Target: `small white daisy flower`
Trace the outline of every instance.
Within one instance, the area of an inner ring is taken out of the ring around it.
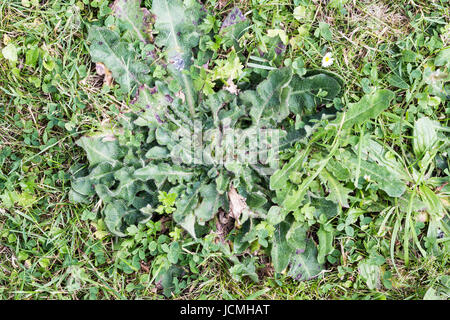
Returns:
[[[370,181],[370,175],[364,175],[364,179],[367,181]]]
[[[322,60],[322,66],[324,67],[328,67],[332,65],[334,60],[332,57],[332,53],[331,52],[327,52],[329,53],[326,53]]]

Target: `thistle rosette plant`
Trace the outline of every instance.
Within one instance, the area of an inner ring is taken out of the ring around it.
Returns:
[[[307,228],[289,215],[290,191],[278,188],[289,184],[287,176],[291,169],[278,169],[279,154],[303,140],[307,140],[318,127],[328,123],[337,113],[333,103],[342,93],[343,81],[331,72],[298,70],[291,66],[276,69],[266,73],[262,81],[238,83],[232,91],[224,81],[215,83],[212,90],[206,91],[193,80],[203,68],[204,62],[214,58],[212,50],[201,50],[200,38],[206,34],[202,20],[206,14],[196,1],[182,1],[154,0],[150,10],[140,8],[140,1],[117,0],[112,7],[116,23],[114,28],[91,25],[89,37],[92,62],[104,64],[123,92],[129,93],[130,113],[120,119],[121,128],[83,137],[76,143],[85,150],[90,166],[75,168],[70,199],[80,202],[88,202],[94,197],[99,197],[103,202],[101,214],[109,231],[116,236],[124,237],[129,226],[148,221],[164,211],[194,239],[216,232],[231,221],[231,229],[221,239],[228,257],[236,264],[249,248],[259,248],[271,255],[276,269],[280,272],[290,265],[289,274],[299,280],[315,277],[322,270],[323,256],[318,260],[317,244],[306,234]],[[245,62],[244,50],[240,46],[239,40],[245,33],[246,19],[238,9],[234,9],[225,20],[219,31],[230,39],[230,49],[239,63]],[[293,168],[301,164],[301,152],[287,165]],[[257,150],[253,159],[248,158],[247,150],[253,150],[251,144],[257,141]],[[270,138],[251,140],[255,135],[270,131]],[[170,204],[160,204],[161,194],[171,196]],[[237,72],[224,72],[231,75]],[[154,76],[163,73],[163,77]]]

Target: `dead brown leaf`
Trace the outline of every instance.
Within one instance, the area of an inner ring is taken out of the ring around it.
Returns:
[[[244,197],[241,196],[234,187],[235,186],[231,186],[231,188],[229,192],[228,191],[228,196],[230,204],[230,210],[229,215],[232,217],[238,222],[242,212],[247,208],[247,205]]]
[[[109,86],[111,86],[114,80],[111,72],[103,63],[98,62],[97,64],[96,62],[96,71],[98,75],[102,75],[104,76],[104,80],[103,83]]]

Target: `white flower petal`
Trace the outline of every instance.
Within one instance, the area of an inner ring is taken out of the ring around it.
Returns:
[[[322,60],[322,66],[324,67],[328,67],[332,65],[334,61],[333,57],[332,59],[332,54],[333,53],[330,52],[326,53]]]

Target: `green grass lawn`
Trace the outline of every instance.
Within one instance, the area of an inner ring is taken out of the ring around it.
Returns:
[[[303,172],[290,174],[290,184],[297,185],[294,180],[308,181],[308,196],[319,196],[337,204],[338,215],[330,219],[317,217],[300,219],[310,227],[308,234],[322,251],[327,224],[334,230],[320,276],[306,281],[296,281],[285,272],[275,272],[262,240],[255,240],[237,261],[211,246],[214,242],[210,236],[200,239],[194,253],[187,245],[179,253],[186,273],[171,283],[171,293],[163,292],[158,273],[171,253],[170,243],[191,238],[171,217],[174,204],[162,196],[158,200],[166,212],[144,224],[127,228],[125,237],[118,237],[110,232],[102,215],[106,203],[95,195],[85,203],[76,203],[70,196],[75,170],[88,164],[86,152],[75,143],[83,136],[108,129],[119,130],[121,116],[133,110],[132,95],[98,73],[90,54],[92,39],[88,40],[89,28],[100,25],[115,31],[119,23],[109,6],[113,0],[3,0],[0,4],[0,299],[164,299],[168,297],[182,299],[448,299],[450,294],[449,253],[449,175],[450,17],[448,0],[355,1],[351,0],[203,0],[206,19],[200,26],[205,35],[218,29],[233,7],[239,8],[249,23],[239,43],[244,49],[236,54],[236,61],[229,58],[233,52],[224,35],[201,39],[199,52],[212,52],[210,70],[196,73],[194,84],[205,97],[217,90],[217,81],[225,82],[233,71],[243,72],[234,81],[243,92],[267,77],[270,70],[286,66],[301,74],[307,70],[324,69],[342,78],[342,96],[331,104],[349,117],[351,105],[364,109],[370,103],[361,98],[386,89],[392,91],[390,106],[375,116],[347,128],[342,125],[333,135],[326,131],[314,141],[300,142],[283,154],[285,164],[308,145],[307,161]],[[369,160],[384,168],[398,168],[405,189],[399,197],[368,175],[364,166]],[[154,78],[164,81],[168,76],[164,67],[156,62],[165,58],[156,47],[157,59],[150,67]],[[350,150],[356,150],[356,179],[346,168],[349,161],[344,155]],[[274,225],[260,223],[270,244]],[[120,35],[139,53],[145,45]],[[319,162],[326,157],[336,165],[321,171]],[[308,204],[303,203],[295,212],[308,217]],[[322,60],[329,51],[334,63],[325,67]],[[332,177],[343,171],[349,176],[340,180]],[[151,10],[152,0],[144,0],[141,5]],[[123,137],[130,144],[136,142],[125,131]],[[374,143],[363,152],[363,144],[370,139]],[[145,248],[154,241],[155,255]],[[293,116],[289,123],[302,126]],[[152,24],[148,33],[156,34]],[[148,45],[153,46],[153,35]]]

